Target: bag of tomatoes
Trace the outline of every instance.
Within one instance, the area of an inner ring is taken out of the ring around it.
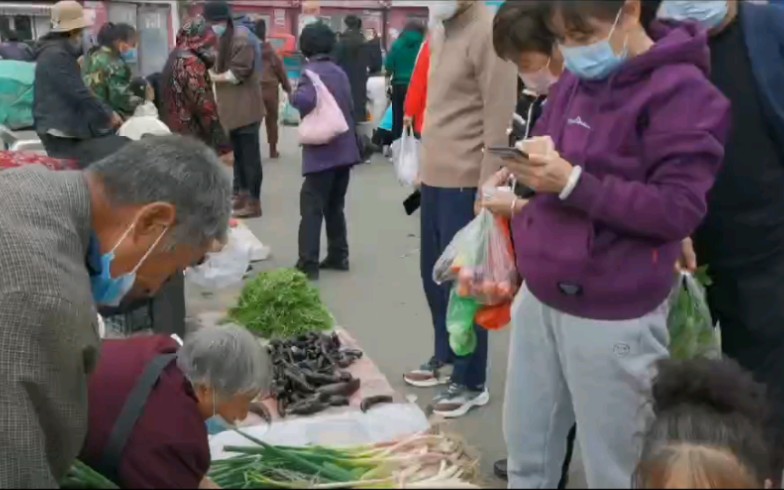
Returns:
[[[498,305],[512,301],[518,287],[518,278],[514,254],[510,237],[508,221],[503,218],[497,217],[484,208],[473,220],[456,234],[435,265],[432,277],[437,284],[453,281],[457,296],[465,298],[472,298],[481,305]]]

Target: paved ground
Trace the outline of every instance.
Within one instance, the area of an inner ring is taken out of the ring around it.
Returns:
[[[412,390],[403,384],[402,375],[405,369],[417,366],[432,355],[432,329],[429,312],[422,291],[419,270],[418,214],[408,218],[403,211],[402,202],[408,192],[395,181],[391,165],[378,155],[373,163],[356,168],[352,175],[347,204],[347,211],[352,272],[322,274],[318,285],[326,302],[341,325],[350,331],[387,376],[394,387],[405,393],[415,393],[424,408],[435,392],[428,390]],[[269,161],[264,150],[263,218],[249,221],[248,225],[263,242],[272,247],[273,258],[256,266],[258,270],[292,266],[297,258],[296,236],[299,219],[298,198],[301,183],[299,151],[296,147],[294,130],[283,129],[282,159]],[[491,335],[491,365],[490,382],[491,404],[453,423],[452,427],[481,452],[483,471],[488,477],[492,474],[492,462],[505,455],[501,427],[501,413],[504,380],[506,371],[506,332]],[[233,300],[235,290],[207,297],[191,287],[188,292],[189,313],[225,307]],[[582,486],[582,477],[575,476],[572,486]],[[579,473],[579,461],[573,472]]]

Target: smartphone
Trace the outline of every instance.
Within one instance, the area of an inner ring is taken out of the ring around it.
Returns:
[[[421,194],[419,190],[416,190],[404,200],[403,204],[406,214],[410,216],[420,207],[421,203]]]
[[[525,158],[529,158],[529,155],[525,152],[515,147],[497,146],[492,146],[485,149],[490,153],[498,156],[504,159],[513,159],[521,157]]]

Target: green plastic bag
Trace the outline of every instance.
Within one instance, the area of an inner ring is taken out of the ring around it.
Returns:
[[[718,325],[714,325],[706,299],[705,287],[711,284],[705,269],[701,269],[694,275],[683,272],[673,293],[668,318],[668,327],[670,338],[669,350],[672,358],[678,360],[686,360],[700,357],[714,359],[721,359],[721,331]]]
[[[474,299],[469,297],[462,297],[457,294],[456,285],[451,288],[446,319],[446,324],[449,335],[449,342],[451,348],[456,355],[461,357],[469,355],[475,351],[477,344],[477,339],[474,320],[476,314],[481,305]]]
[[[33,127],[33,110],[35,67],[35,63],[10,60],[0,60],[0,124],[14,130]]]

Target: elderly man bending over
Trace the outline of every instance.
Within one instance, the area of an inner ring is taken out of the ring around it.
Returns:
[[[101,349],[101,359],[90,382],[89,393],[90,416],[87,440],[80,459],[125,488],[209,488],[213,484],[205,477],[211,462],[205,420],[218,417],[231,424],[246,418],[252,401],[269,387],[271,380],[271,365],[267,354],[256,338],[243,328],[235,326],[206,327],[187,337],[182,348],[171,337],[157,336],[105,341]]]
[[[225,239],[230,212],[231,183],[214,152],[200,142],[181,136],[158,136],[131,143],[84,171],[52,171],[38,165],[0,171],[0,358],[0,488],[55,488],[79,453],[87,431],[87,380],[97,363],[99,351],[96,304],[116,305],[125,297],[152,295],[169,276],[200,260],[214,241]]]

